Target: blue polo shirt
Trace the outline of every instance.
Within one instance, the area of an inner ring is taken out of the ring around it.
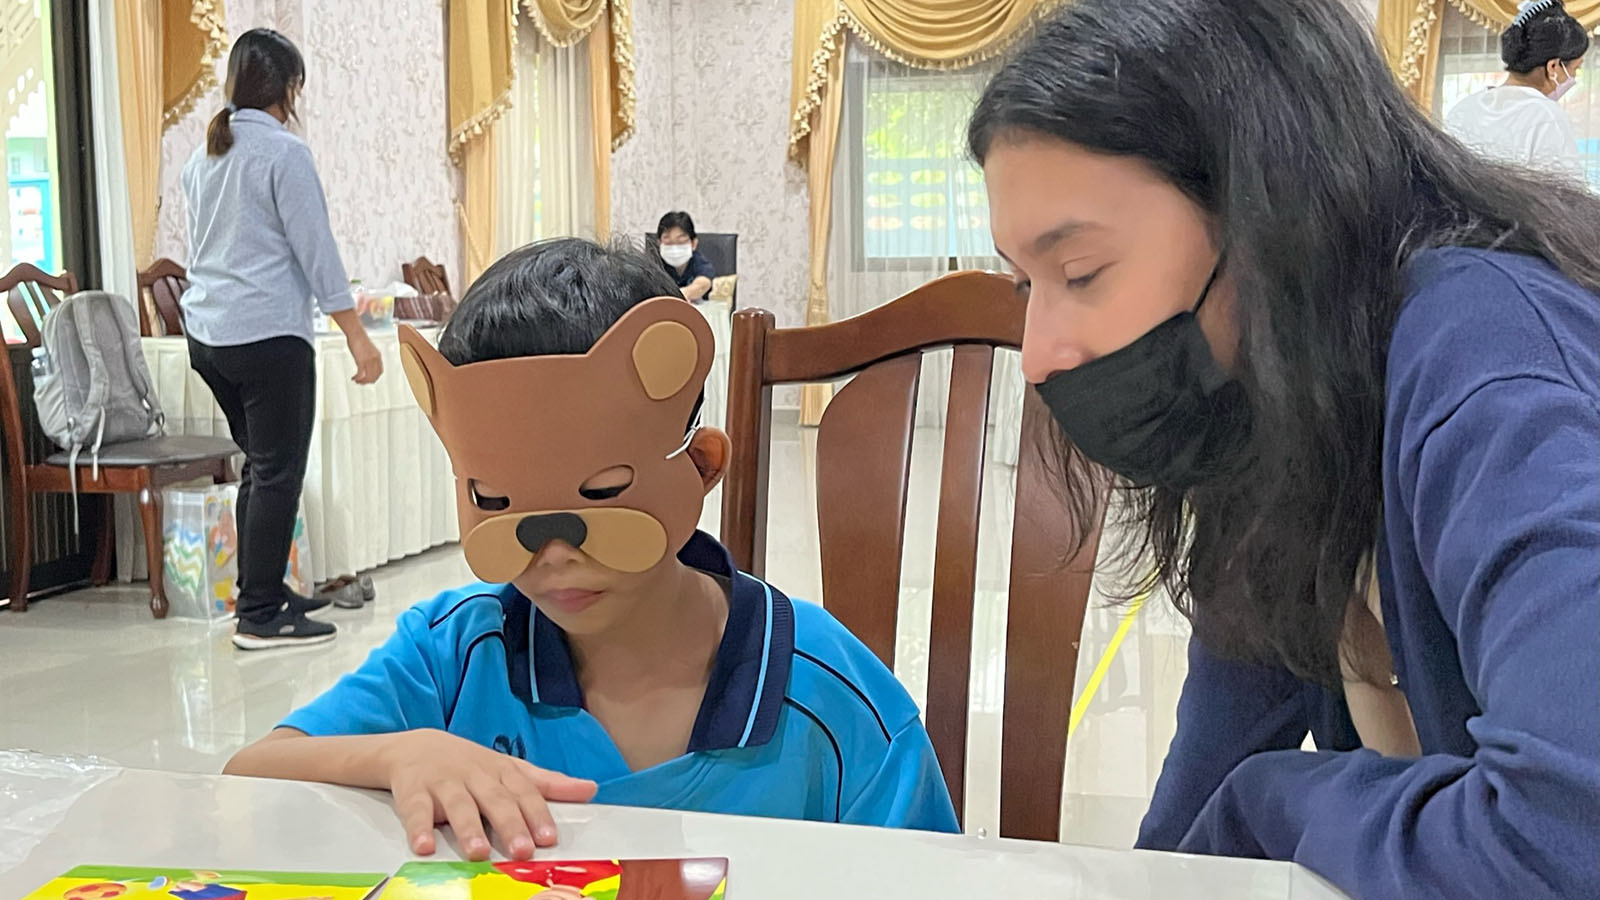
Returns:
[[[645,770],[631,771],[600,722],[586,712],[565,635],[512,585],[479,584],[448,591],[401,614],[395,633],[354,672],[281,724],[315,736],[389,733],[426,728],[443,730],[548,769],[598,782],[598,803],[954,832],[959,829],[952,802],[917,708],[893,674],[835,619],[817,605],[794,601],[759,579],[736,571],[725,548],[698,532],[678,555],[682,563],[732,582],[729,617],[686,754]]]

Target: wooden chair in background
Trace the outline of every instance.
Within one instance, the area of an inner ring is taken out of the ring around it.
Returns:
[[[443,266],[432,262],[423,256],[411,262],[401,264],[403,280],[419,294],[415,300],[396,300],[396,318],[440,322],[447,321],[456,306],[456,299],[451,292],[446,272]]]
[[[169,258],[159,258],[147,269],[138,274],[139,308],[141,334],[145,336],[183,336],[184,330],[180,300],[189,284],[185,267]]]
[[[917,391],[923,351],[954,347],[936,533],[926,723],[958,812],[963,808],[979,519],[991,377],[996,347],[1020,347],[1025,307],[1009,279],[992,273],[964,272],[943,277],[859,317],[815,327],[778,330],[768,311],[747,308],[733,319],[728,418],[734,450],[724,488],[722,538],[739,567],[760,576],[765,562],[772,386],[854,378],[835,395],[818,428],[816,482],[824,599],[827,609],[892,668],[900,597],[900,574]],[[1103,507],[1075,559],[1064,559],[1076,538],[1047,462],[1025,442],[1017,473],[1005,658],[1000,829],[1002,837],[1057,840],[1077,651],[1089,593]],[[1048,425],[1048,411],[1029,391],[1022,424],[1025,435]]]
[[[0,278],[0,289],[6,292],[9,309],[30,346],[38,346],[43,319],[65,296],[78,292],[77,277],[70,271],[52,276],[30,264],[21,263]]]
[[[93,476],[89,458],[81,455],[76,473],[67,466],[67,452],[38,452],[39,442],[28,440],[24,430],[24,403],[32,405],[31,384],[24,391],[11,372],[0,372],[0,438],[4,443],[4,482],[9,517],[11,610],[21,612],[27,609],[30,577],[31,498],[36,494],[71,493],[75,479],[77,493],[103,495],[105,500],[92,580],[101,584],[108,578],[112,543],[109,497],[118,494],[135,494],[141,512],[150,576],[150,608],[157,619],[169,611],[162,581],[162,535],[161,488],[207,476],[219,484],[232,479],[232,459],[240,450],[229,439],[200,436],[170,436],[105,445],[99,452],[99,477]],[[50,288],[69,293],[76,291],[76,279],[69,274],[39,283],[42,271],[23,264],[0,278],[0,291],[7,291],[13,312],[26,335],[25,347],[39,346],[39,326],[44,318],[24,314],[59,305],[59,296],[51,300]]]

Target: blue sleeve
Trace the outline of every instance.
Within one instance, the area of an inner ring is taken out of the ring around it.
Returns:
[[[327,314],[352,309],[354,305],[348,277],[331,230],[325,196],[309,150],[301,145],[296,145],[279,159],[273,169],[273,194],[288,243],[309,284],[320,309]]]
[[[958,820],[931,742],[920,720],[913,720],[893,737],[877,769],[858,793],[849,800],[840,818],[841,823],[953,833],[961,831]]]
[[[692,257],[688,272],[690,276],[690,282],[697,278],[702,277],[712,280],[717,276],[714,266],[700,253],[696,252]]]
[[[1482,713],[1467,724],[1478,750],[1470,757],[1431,754],[1417,759],[1386,758],[1374,753],[1268,753],[1249,758],[1229,775],[1181,845],[1183,850],[1296,860],[1363,900],[1413,898],[1600,897],[1600,688],[1600,657],[1594,645],[1600,626],[1600,413],[1593,398],[1569,384],[1542,377],[1489,379],[1475,388],[1444,418],[1413,435],[1400,464],[1401,501],[1412,514],[1418,557],[1440,610],[1456,641],[1463,676]]]
[[[384,644],[374,649],[364,663],[310,703],[291,714],[279,726],[297,729],[313,736],[384,734],[426,728],[446,729],[444,696],[455,691],[439,684],[430,648],[428,621],[422,609],[411,608],[400,616],[395,631]]]
[[[1205,649],[1198,639],[1191,639],[1188,651],[1188,669],[1177,710],[1177,729],[1135,846],[1141,849],[1176,850],[1207,800],[1235,767],[1252,754],[1274,750],[1298,750],[1309,732],[1320,748],[1347,749],[1360,745],[1343,700],[1320,687],[1302,682],[1284,668],[1223,660]]]

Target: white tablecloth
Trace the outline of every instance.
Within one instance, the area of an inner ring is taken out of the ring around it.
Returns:
[[[703,425],[721,428],[725,427],[731,333],[732,306],[730,302],[705,301],[693,304],[707,318],[716,340],[716,355],[705,385],[705,398],[702,421]]]
[[[401,370],[397,334],[391,330],[372,334],[384,360],[384,374],[375,385],[360,387],[351,382],[355,369],[342,335],[321,335],[316,340],[317,391],[316,416],[302,501],[311,548],[312,574],[317,581],[366,570],[458,539],[455,487],[447,455],[413,397]],[[143,338],[143,349],[172,434],[229,435],[226,420],[205,383],[191,368],[184,338]],[[126,578],[147,578],[142,531],[131,499],[119,498],[117,522],[118,571]],[[424,335],[434,340],[437,329],[425,329]]]
[[[1102,849],[835,825],[614,807],[553,805],[561,844],[543,854],[548,859],[729,858],[728,896],[740,900],[813,900],[824,897],[923,900],[930,898],[1073,898],[1077,900],[1339,900],[1343,896],[1306,870],[1292,864]],[[0,791],[0,821],[19,820],[34,824],[11,835],[5,850],[19,864],[0,874],[0,897],[19,897],[77,864],[102,864],[323,872],[390,872],[412,858],[386,795],[292,782],[117,770],[96,784],[71,771],[61,777],[59,796],[49,796],[49,771],[15,804]],[[37,771],[24,757],[0,753],[0,785],[17,772]],[[458,859],[448,842],[441,842],[440,859]],[[32,814],[42,796],[48,800],[46,815]]]

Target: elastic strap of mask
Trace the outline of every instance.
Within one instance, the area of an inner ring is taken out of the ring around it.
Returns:
[[[1192,313],[1198,313],[1205,303],[1221,272],[1226,258],[1225,250],[1219,257],[1204,286],[1197,302],[1193,308]]]
[[[676,449],[667,455],[666,459],[670,460],[685,452],[692,442],[696,434],[703,424],[703,410],[697,409],[695,417],[686,434],[683,443]]]

